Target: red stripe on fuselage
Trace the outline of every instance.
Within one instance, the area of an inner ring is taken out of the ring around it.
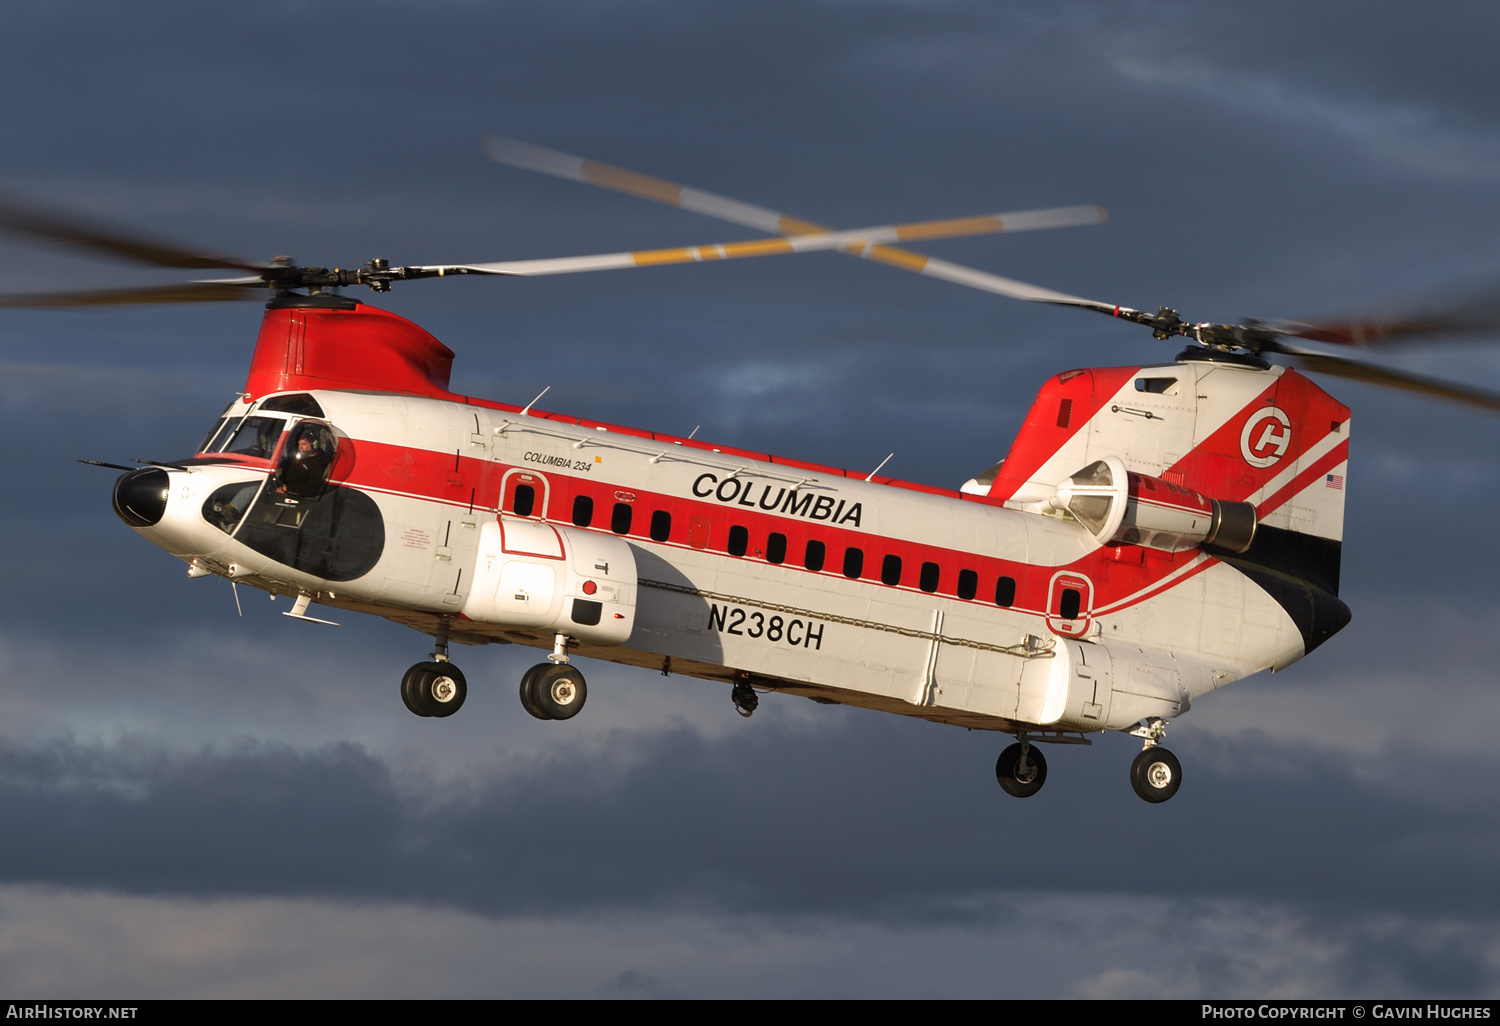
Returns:
[[[1280,489],[1257,506],[1257,514],[1262,517],[1274,511],[1310,486],[1314,481],[1321,478],[1334,468],[1347,460],[1349,444],[1347,438],[1302,471],[1288,484]]]
[[[902,562],[899,589],[917,593],[922,563],[931,562],[939,566],[938,595],[991,608],[998,578],[1007,577],[1016,582],[1015,601],[1007,609],[1044,616],[1049,583],[1059,568],[1085,573],[1094,582],[1096,607],[1142,591],[1198,555],[1195,549],[1174,555],[1147,549],[1140,563],[1119,562],[1104,548],[1065,566],[1033,565],[965,551],[887,537],[831,522],[834,516],[849,517],[854,502],[873,503],[864,496],[846,496],[842,508],[836,503],[825,520],[768,511],[758,504],[769,497],[780,499],[782,486],[759,480],[749,482],[728,502],[649,491],[632,482],[545,472],[529,465],[518,467],[492,460],[355,439],[353,469],[344,484],[374,492],[468,508],[472,491],[474,509],[492,515],[500,511],[500,482],[507,472],[518,468],[545,480],[545,507],[532,514],[563,525],[571,523],[574,498],[583,494],[594,501],[590,529],[601,530],[610,523],[617,489],[628,488],[632,492],[630,538],[649,539],[653,512],[664,511],[671,516],[670,533],[662,544],[711,552],[718,557],[764,563],[771,532],[786,536],[786,569],[841,578],[846,548],[859,548],[863,554],[860,581],[879,588],[885,556],[897,556]],[[806,571],[803,558],[809,541],[821,541],[827,550],[821,571]],[[729,556],[727,546],[730,526],[744,527],[748,534],[745,556]],[[960,599],[957,594],[959,570],[972,570],[979,576],[974,599]],[[691,544],[688,536],[694,519],[710,524],[705,544]],[[861,522],[877,515],[873,506],[861,512]]]

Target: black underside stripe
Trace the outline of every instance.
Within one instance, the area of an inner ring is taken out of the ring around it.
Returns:
[[[1224,562],[1234,567],[1270,595],[1287,613],[1297,627],[1303,639],[1305,652],[1309,653],[1348,624],[1351,619],[1351,611],[1337,596],[1305,580],[1258,565],[1243,558],[1225,554],[1218,557]]]
[[[1269,594],[1286,611],[1301,632],[1306,652],[1310,652],[1350,622],[1351,612],[1338,596],[1342,542],[1260,524],[1257,528],[1252,545],[1246,552],[1237,554],[1212,546],[1204,546],[1205,551],[1239,570]]]

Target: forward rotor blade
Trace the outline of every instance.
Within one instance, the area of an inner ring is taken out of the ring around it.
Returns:
[[[102,252],[113,257],[155,266],[182,269],[210,269],[227,268],[255,272],[261,270],[260,266],[235,258],[202,254],[79,219],[46,212],[12,200],[0,199],[0,230],[37,240],[72,245]]]
[[[778,235],[807,235],[831,232],[826,226],[694,188],[554,150],[491,135],[485,139],[485,151],[495,162],[628,194]],[[1077,297],[995,275],[889,245],[879,244],[858,250],[845,250],[865,259],[1018,300],[1076,306],[1118,316],[1119,306]],[[1094,207],[1098,220],[1083,223],[1102,223],[1108,215],[1103,207]]]
[[[860,255],[872,260],[952,283],[1023,301],[1080,307],[1113,316],[1120,316],[1122,312],[1134,312],[1116,305],[1074,296],[890,246],[877,246]]]
[[[256,287],[264,288],[267,283],[257,278],[238,283],[226,282],[192,282],[134,288],[53,293],[0,295],[0,308],[46,308],[90,306],[231,301],[265,298],[251,290]]]
[[[1282,343],[1268,348],[1294,359],[1309,371],[1380,385],[1479,407],[1495,412],[1500,412],[1500,394],[1467,387],[1436,379],[1319,353]]]
[[[531,276],[732,259],[831,250],[859,253],[878,247],[880,243],[913,238],[933,239],[1098,223],[1102,215],[1099,208],[1090,206],[1027,211],[790,236],[777,238],[667,249],[458,266],[468,272]],[[436,268],[420,267],[415,270],[430,271]]]

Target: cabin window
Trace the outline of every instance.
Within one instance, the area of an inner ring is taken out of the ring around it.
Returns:
[[[664,510],[655,510],[652,515],[650,526],[650,537],[653,541],[664,542],[670,537],[671,529],[671,514]]]
[[[591,496],[579,494],[574,498],[572,510],[572,523],[578,527],[589,527],[592,521],[594,510],[594,501]]]
[[[1081,607],[1081,593],[1075,588],[1063,588],[1061,595],[1059,609],[1060,618],[1066,620],[1074,620],[1078,619]]]
[[[517,516],[528,517],[532,514],[535,504],[536,493],[534,487],[530,485],[520,484],[514,490],[512,503],[514,512]]]
[[[741,525],[734,525],[729,528],[727,547],[728,553],[733,556],[744,556],[748,548],[748,529]]]
[[[971,569],[964,569],[959,571],[957,586],[957,596],[964,600],[972,600],[977,593],[978,576],[976,572]]]
[[[825,565],[826,555],[826,546],[822,541],[810,540],[806,545],[804,561],[805,568],[811,571],[821,571]]]
[[[934,562],[924,562],[921,567],[919,579],[919,586],[922,591],[930,593],[936,592],[939,584],[940,569],[938,564]]]
[[[998,606],[1009,607],[1014,604],[1016,593],[1016,583],[1013,577],[1001,576],[997,581],[995,592],[995,601]]]
[[[631,528],[633,515],[633,509],[631,505],[626,503],[614,503],[611,519],[611,529],[614,533],[622,535],[628,534]]]
[[[881,583],[891,586],[899,585],[901,579],[902,561],[899,556],[887,554],[882,560],[881,573]],[[854,574],[849,574],[847,568],[847,554],[846,557],[846,575],[856,578],[859,574],[857,569]]]
[[[863,567],[863,553],[861,549],[854,547],[848,547],[844,553],[843,566],[843,574],[850,579],[857,579],[861,576]]]
[[[771,532],[768,537],[765,557],[768,563],[780,564],[785,561],[787,550],[787,539],[785,535],[777,532]]]

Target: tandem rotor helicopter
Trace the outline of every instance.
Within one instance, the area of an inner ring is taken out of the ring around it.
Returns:
[[[310,604],[378,615],[434,637],[432,655],[405,672],[398,690],[415,715],[446,718],[463,706],[468,686],[449,646],[516,643],[549,651],[519,682],[520,703],[534,718],[568,720],[584,707],[588,689],[575,657],[595,658],[720,682],[745,716],[769,690],[1015,735],[995,766],[1001,788],[1019,798],[1037,793],[1047,777],[1039,742],[1089,744],[1093,732],[1124,730],[1143,740],[1129,777],[1140,798],[1162,803],[1180,788],[1181,764],[1161,743],[1168,725],[1206,691],[1304,657],[1350,621],[1338,590],[1351,411],[1281,359],[1308,369],[1500,410],[1499,396],[1313,350],[1299,340],[1346,344],[1483,326],[1472,309],[1414,318],[1317,324],[1189,323],[1165,306],[1153,313],[1076,297],[921,255],[897,245],[917,240],[1100,223],[1100,207],[1075,207],[838,231],[746,203],[520,142],[487,139],[492,160],[677,206],[773,237],[667,250],[481,264],[394,266],[381,258],[343,270],[205,255],[11,203],[0,204],[0,230],[158,267],[236,272],[235,276],[145,288],[0,297],[0,306],[39,307],[269,298],[244,388],[189,457],[119,469],[113,509],[137,533],[186,562],[189,577],[215,575],[294,600],[289,616],[311,621]],[[1006,457],[956,489],[945,489],[565,415],[459,395],[448,390],[453,352],[416,324],[337,291],[452,275],[543,275],[832,250],[1011,298],[1092,310],[1189,343],[1171,364],[1066,370],[1044,383]]]

